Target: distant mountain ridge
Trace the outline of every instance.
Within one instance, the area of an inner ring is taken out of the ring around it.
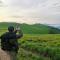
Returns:
[[[50,26],[54,26],[52,27],[59,28],[60,30],[60,24],[47,24]]]
[[[46,25],[42,24],[33,24],[31,25],[23,23],[24,24],[18,24],[22,30],[24,34],[59,34],[60,33],[60,29]],[[0,30],[3,29],[1,30],[6,29],[7,29],[7,27],[11,25],[15,27],[17,26],[17,23],[13,23],[1,22],[0,25]]]

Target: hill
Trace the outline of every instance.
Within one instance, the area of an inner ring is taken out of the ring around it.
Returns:
[[[18,24],[19,27],[20,25],[20,27],[23,31],[24,34],[59,34],[60,33],[60,29],[49,26],[41,24],[33,24],[31,25],[23,23],[24,24]],[[13,23],[1,22],[0,25],[0,30],[6,30],[8,26],[12,25],[12,26],[16,27],[17,25],[17,23]]]

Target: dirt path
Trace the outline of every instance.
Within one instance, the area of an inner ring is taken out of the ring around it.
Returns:
[[[18,52],[18,57],[19,59],[17,60],[30,60],[28,59],[33,60],[32,56],[37,57],[34,59],[37,60],[36,58],[37,58],[41,57],[37,54],[30,51],[24,49],[20,47],[19,54]],[[0,60],[11,60],[10,57],[5,51],[1,50],[1,47],[0,50]],[[45,59],[43,60],[51,60],[49,58],[41,56]]]
[[[0,60],[10,60],[10,57],[5,51],[1,50],[1,47],[0,50]]]

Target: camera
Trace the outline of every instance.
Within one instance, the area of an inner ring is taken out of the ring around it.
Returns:
[[[20,27],[16,27],[16,30],[19,31],[20,29]]]

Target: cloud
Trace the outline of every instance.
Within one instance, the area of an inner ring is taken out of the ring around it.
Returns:
[[[31,22],[37,23],[35,22],[39,23],[43,23],[52,24],[56,23],[56,24],[60,23],[60,0],[2,0],[3,2],[3,3],[8,7],[4,8],[7,14],[5,15],[10,16],[9,18],[13,18],[13,22],[14,20],[15,22],[18,18],[18,22],[20,19],[24,21],[21,22],[25,21],[23,22],[27,22],[27,20],[29,24],[29,22],[33,23]],[[21,16],[22,16],[22,17],[21,18]],[[25,19],[23,19],[23,18],[24,18]],[[5,21],[5,20],[4,19],[4,21]],[[9,19],[9,20],[10,20],[10,19]],[[12,21],[12,20],[11,20],[11,21]]]

